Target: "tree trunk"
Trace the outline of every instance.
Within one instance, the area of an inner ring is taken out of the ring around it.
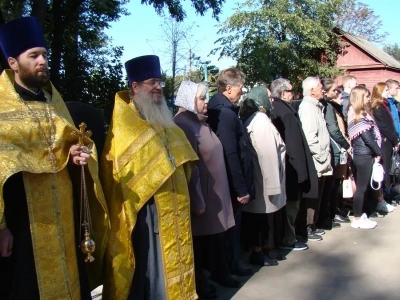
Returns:
[[[45,20],[47,9],[47,0],[32,0],[32,9],[31,16],[38,18],[42,28],[44,29]]]
[[[0,73],[5,69],[7,69],[9,67],[6,59],[0,46]],[[4,24],[5,22],[3,15],[2,9],[0,7],[0,25]]]

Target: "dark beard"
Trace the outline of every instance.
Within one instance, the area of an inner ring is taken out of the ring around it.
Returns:
[[[19,72],[19,77],[22,83],[26,86],[32,88],[41,88],[47,84],[48,84],[50,80],[50,76],[49,71],[46,67],[40,75],[35,71],[31,71],[24,67],[24,66],[20,65]]]

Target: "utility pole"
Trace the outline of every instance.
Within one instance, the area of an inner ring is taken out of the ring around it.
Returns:
[[[191,78],[191,68],[192,60],[192,56],[191,47],[189,50],[189,76],[188,74],[189,81]]]
[[[207,86],[209,86],[208,77],[208,68],[207,70],[208,65],[206,64],[204,64],[203,66],[204,78],[205,83],[206,81]],[[206,97],[207,100],[209,100],[209,92],[207,92]]]

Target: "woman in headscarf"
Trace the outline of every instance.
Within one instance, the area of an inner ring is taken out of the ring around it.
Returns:
[[[227,286],[238,287],[242,284],[231,276],[229,270],[224,250],[222,233],[235,225],[234,220],[222,144],[206,122],[207,114],[206,86],[189,81],[183,81],[178,91],[175,105],[180,107],[178,114],[174,118],[175,123],[182,129],[200,159],[193,169],[189,189],[192,215],[191,219],[194,249],[196,290],[201,299],[213,299],[217,297],[215,289],[210,287],[203,273],[205,265],[204,254],[211,244],[214,258],[212,277]]]
[[[282,235],[278,232],[284,229],[281,213],[283,208],[286,204],[285,171],[285,159],[286,147],[278,132],[267,115],[271,110],[271,104],[268,98],[267,92],[264,86],[259,86],[254,88],[247,94],[247,98],[242,102],[239,115],[246,128],[252,144],[253,160],[253,172],[255,188],[255,199],[251,201],[242,208],[244,232],[247,242],[252,248],[252,252],[249,261],[252,264],[266,266],[271,266],[278,265],[277,260],[281,260],[286,258],[277,251]]]

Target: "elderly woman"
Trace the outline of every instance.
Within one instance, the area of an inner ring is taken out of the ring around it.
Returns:
[[[191,220],[192,225],[196,278],[196,289],[200,298],[207,299],[216,299],[215,290],[208,285],[203,273],[204,265],[204,253],[209,245],[214,245],[213,251],[215,272],[225,272],[224,278],[229,278],[231,286],[237,286],[241,284],[230,276],[228,267],[224,253],[222,233],[235,225],[225,164],[222,145],[217,137],[212,131],[206,122],[207,116],[207,101],[205,97],[207,92],[207,86],[189,81],[184,81],[179,88],[175,104],[181,108],[173,120],[184,132],[198,156],[199,160],[193,170],[189,188],[192,216]]]
[[[255,199],[251,201],[242,208],[243,214],[243,224],[245,235],[248,244],[253,247],[250,259],[250,264],[265,266],[278,265],[277,259],[285,259],[285,257],[281,256],[275,251],[279,245],[282,237],[278,231],[283,229],[281,214],[283,208],[286,204],[285,171],[285,159],[286,147],[278,132],[265,112],[270,111],[271,106],[265,86],[254,87],[248,94],[247,97],[242,103],[239,115],[245,126],[250,137],[251,143],[253,147],[253,174],[255,186]]]

